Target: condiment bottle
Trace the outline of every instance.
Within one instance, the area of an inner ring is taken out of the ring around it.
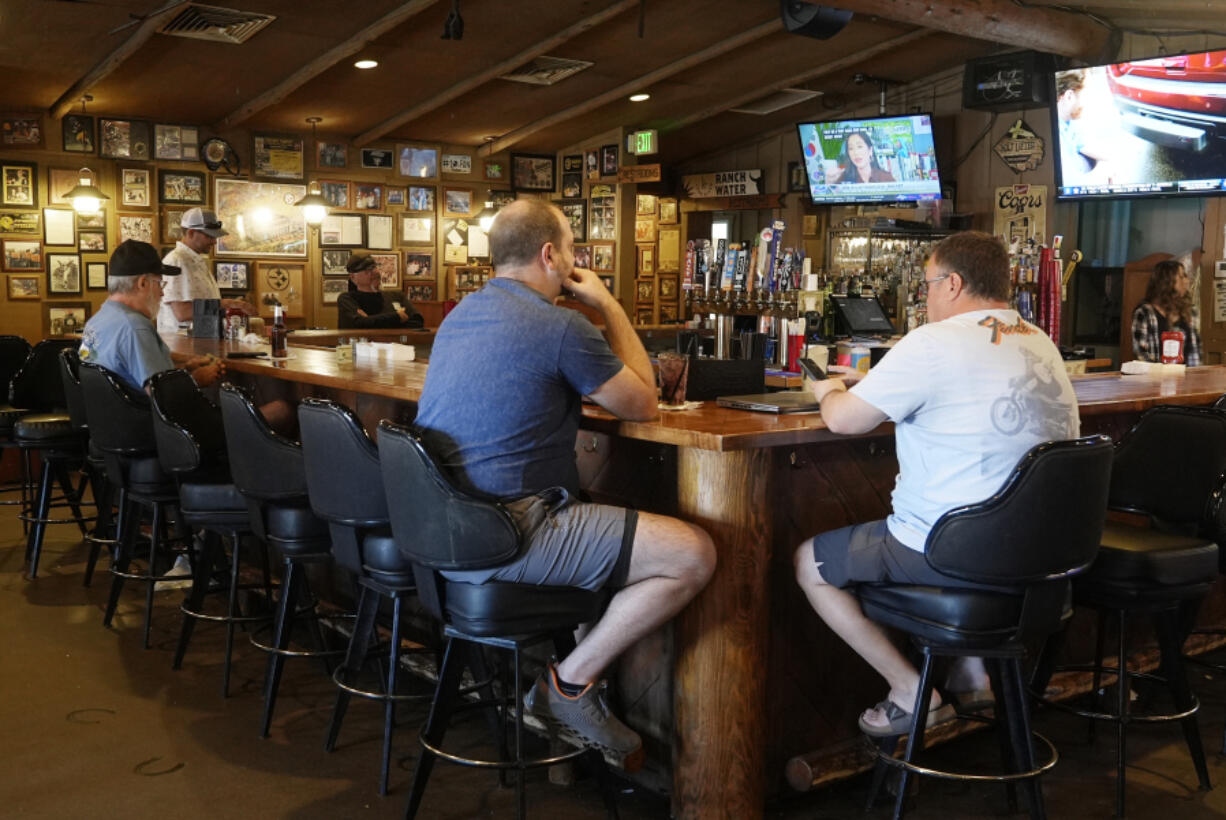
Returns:
[[[287,331],[284,320],[283,307],[275,304],[273,324],[269,333],[272,358],[286,358],[288,354],[287,349]]]

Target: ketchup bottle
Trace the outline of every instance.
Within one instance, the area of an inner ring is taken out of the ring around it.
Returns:
[[[272,358],[287,358],[287,330],[284,320],[283,307],[275,304],[273,324],[269,333]]]
[[[1160,340],[1161,362],[1165,364],[1184,364],[1184,334],[1180,331],[1166,331],[1161,333]]]

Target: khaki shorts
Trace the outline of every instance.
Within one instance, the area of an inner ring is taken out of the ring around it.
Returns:
[[[478,584],[494,581],[549,586],[564,586],[595,590],[605,588],[616,590],[626,586],[637,522],[637,511],[608,505],[576,502],[547,510],[547,505],[524,499],[507,506],[513,509],[524,533],[525,544],[519,556],[508,564],[477,570],[442,572],[451,581]]]

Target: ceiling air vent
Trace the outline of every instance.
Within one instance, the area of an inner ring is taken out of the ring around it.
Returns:
[[[551,57],[541,56],[506,75],[502,75],[501,79],[517,82],[546,86],[554,84],[594,65],[592,62]]]
[[[244,43],[274,20],[276,16],[241,11],[218,7],[188,3],[186,7],[161,28],[159,32],[166,35],[234,44]]]
[[[790,88],[785,88],[730,110],[734,112],[758,115],[765,115],[805,101],[822,94],[822,92],[804,89]]]

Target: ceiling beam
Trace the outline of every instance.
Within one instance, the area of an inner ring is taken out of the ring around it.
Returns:
[[[477,74],[467,78],[422,102],[383,121],[357,136],[353,141],[356,148],[368,145],[404,124],[413,121],[482,85],[518,67],[589,30],[603,24],[617,15],[640,4],[641,0],[621,0],[595,14],[581,20],[556,34]]]
[[[1023,6],[1008,0],[840,0],[836,5],[859,16],[868,15],[989,41],[1071,57],[1098,59],[1108,54],[1111,33],[1108,28],[1083,15],[1066,11]]]
[[[645,90],[653,84],[767,36],[778,33],[783,27],[781,19],[774,19],[719,41],[715,44],[639,77],[601,94],[516,129],[481,147],[479,153],[487,156],[503,150],[544,129],[577,117],[634,93]]]
[[[186,2],[167,6],[143,19],[134,33],[123,43],[78,80],[53,103],[49,109],[49,118],[59,119],[81,100],[82,96],[114,71],[151,38],[166,20],[177,14]]]
[[[716,105],[695,112],[675,121],[670,121],[659,130],[666,133],[678,131],[693,124],[719,115],[728,111],[786,88],[795,87],[821,76],[848,69],[880,54],[909,45],[933,34],[929,29],[917,29],[908,33],[888,39],[867,48],[859,50],[833,61],[783,79],[777,80],[738,97],[725,99]]]
[[[240,106],[216,124],[216,129],[220,131],[231,128],[249,119],[260,111],[278,103],[308,82],[348,57],[360,51],[377,38],[434,4],[439,0],[410,0],[368,25],[352,36],[307,63],[273,87]]]

